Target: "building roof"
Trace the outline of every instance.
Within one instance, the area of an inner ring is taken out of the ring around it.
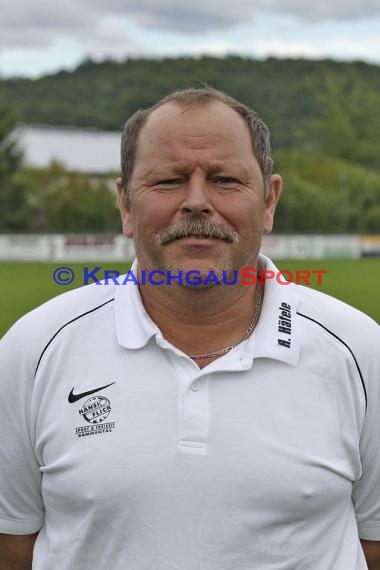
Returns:
[[[57,161],[64,165],[68,170],[77,171],[93,174],[100,174],[120,170],[120,147],[121,133],[115,132],[108,132],[90,128],[64,127],[55,127],[44,125],[27,125],[19,124],[14,132],[19,148],[23,151],[25,164],[39,168],[45,168],[53,161]]]

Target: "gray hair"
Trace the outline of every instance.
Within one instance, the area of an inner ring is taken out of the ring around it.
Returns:
[[[273,162],[271,153],[270,136],[268,127],[258,116],[254,110],[223,92],[210,87],[180,90],[172,92],[147,109],[141,109],[135,112],[125,123],[121,140],[121,162],[122,184],[125,191],[127,205],[130,203],[129,185],[133,171],[139,133],[146,122],[151,113],[165,104],[173,102],[184,108],[194,105],[205,105],[215,101],[222,102],[238,113],[246,122],[250,131],[252,142],[253,151],[260,167],[264,182],[265,196],[268,195],[270,178],[273,168]]]

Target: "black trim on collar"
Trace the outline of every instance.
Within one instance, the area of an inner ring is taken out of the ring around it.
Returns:
[[[297,311],[298,315],[307,319],[317,324],[318,325],[335,338],[342,344],[345,346],[350,353],[355,363],[357,370],[359,374],[365,398],[365,407],[367,411],[367,403],[368,403],[366,387],[364,381],[363,376],[356,358],[354,354],[349,345],[334,333],[321,323],[319,321]]]
[[[36,376],[40,363],[44,354],[51,343],[54,339],[65,327],[79,319],[101,308],[116,299],[113,298],[92,309],[72,319],[59,328],[51,338],[42,351],[36,366],[34,377]]]

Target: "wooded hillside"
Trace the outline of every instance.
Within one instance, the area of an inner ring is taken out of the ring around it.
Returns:
[[[0,108],[11,106],[18,114],[19,121],[35,124],[90,126],[110,130],[121,130],[126,118],[137,109],[148,106],[172,90],[206,83],[224,91],[255,108],[270,127],[277,169],[285,176],[286,189],[276,229],[282,231],[380,232],[380,67],[363,63],[339,63],[334,61],[282,60],[272,58],[262,61],[232,56],[222,59],[210,57],[152,60],[144,59],[128,60],[122,63],[111,61],[96,63],[90,60],[84,62],[73,72],[64,71],[37,79],[0,79]],[[10,227],[0,219],[1,228]],[[83,231],[94,228],[82,227]]]

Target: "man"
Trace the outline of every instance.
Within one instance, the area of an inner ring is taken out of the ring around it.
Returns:
[[[247,285],[233,278],[247,268],[276,273],[273,263],[259,253],[262,235],[271,231],[275,210],[281,191],[281,178],[273,172],[267,128],[252,110],[212,88],[173,93],[147,111],[139,111],[126,123],[122,143],[122,178],[117,182],[124,235],[134,239],[137,259],[132,268],[140,284],[90,286],[59,296],[21,319],[3,339],[0,353],[2,433],[0,464],[0,529],[2,533],[0,570],[30,569],[33,550],[33,570],[78,570],[111,568],[115,570],[356,570],[380,568],[380,388],[379,327],[365,315],[332,298],[297,285],[283,285],[274,278]],[[194,284],[183,275],[201,277]],[[165,277],[160,285],[154,285],[157,275]]]

